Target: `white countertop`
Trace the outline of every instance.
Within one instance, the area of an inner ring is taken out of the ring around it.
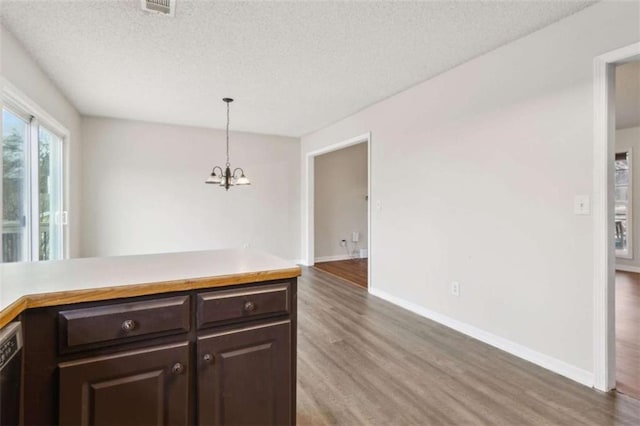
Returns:
[[[0,326],[11,320],[8,316],[15,316],[28,307],[47,306],[68,303],[157,293],[236,284],[299,276],[300,268],[293,263],[262,252],[240,249],[217,250],[143,255],[96,258],[82,258],[58,261],[28,262],[0,264]],[[20,307],[22,299],[25,306]]]

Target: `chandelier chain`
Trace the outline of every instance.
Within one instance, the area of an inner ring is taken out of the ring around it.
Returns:
[[[229,167],[230,165],[229,144],[229,123],[230,119],[229,108],[230,110],[229,102],[227,102],[227,113],[226,134],[226,155],[227,159],[226,166]]]

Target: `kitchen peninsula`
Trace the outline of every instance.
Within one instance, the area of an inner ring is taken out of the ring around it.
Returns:
[[[21,321],[24,341],[23,354],[22,408],[21,418],[24,425],[59,424],[131,425],[200,424],[295,424],[296,334],[296,303],[298,266],[267,254],[246,250],[217,250],[211,251],[81,259],[0,265],[0,327],[12,321]]]

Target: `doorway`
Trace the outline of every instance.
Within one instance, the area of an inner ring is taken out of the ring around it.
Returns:
[[[368,161],[367,142],[356,144],[314,157],[314,257],[315,267],[359,286],[367,288],[367,273],[368,255],[367,251],[368,231],[368,175],[367,171]]]
[[[615,85],[617,67],[640,60],[640,43],[635,43],[597,57],[594,61],[594,169],[593,218],[594,264],[594,320],[593,325],[594,387],[603,391],[615,389],[617,385],[616,354],[616,325],[616,315],[625,315],[616,311],[616,267],[622,265],[626,256],[635,257],[633,247],[633,201],[627,202],[622,193],[626,191],[628,195],[633,196],[633,149],[629,150],[620,149],[616,157],[616,94]],[[616,174],[622,175],[626,167],[628,174],[626,178],[619,176],[616,186]],[[624,178],[628,183],[627,188],[623,189]]]
[[[615,261],[615,290],[616,390],[640,400],[640,251],[638,245],[640,241],[640,175],[638,168],[640,161],[640,59],[622,64],[616,65],[614,90],[615,122],[614,144],[615,148],[614,167],[614,231]]]
[[[306,155],[306,209],[303,222],[303,263],[340,277],[349,282],[371,290],[372,286],[372,233],[370,199],[371,191],[371,135],[367,133],[311,152]]]

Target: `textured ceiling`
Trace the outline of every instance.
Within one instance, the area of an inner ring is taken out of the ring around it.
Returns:
[[[615,93],[616,99],[616,128],[621,129],[640,126],[640,61],[635,61],[616,67],[616,89]]]
[[[487,2],[468,1],[418,2],[234,2],[177,0],[175,19],[141,12],[139,1],[22,1],[0,0],[2,24],[16,36],[82,114],[221,128],[225,119],[223,96],[232,96],[238,101],[232,105],[232,129],[264,133],[298,136],[314,131],[466,61],[572,14],[592,3],[579,1]]]

